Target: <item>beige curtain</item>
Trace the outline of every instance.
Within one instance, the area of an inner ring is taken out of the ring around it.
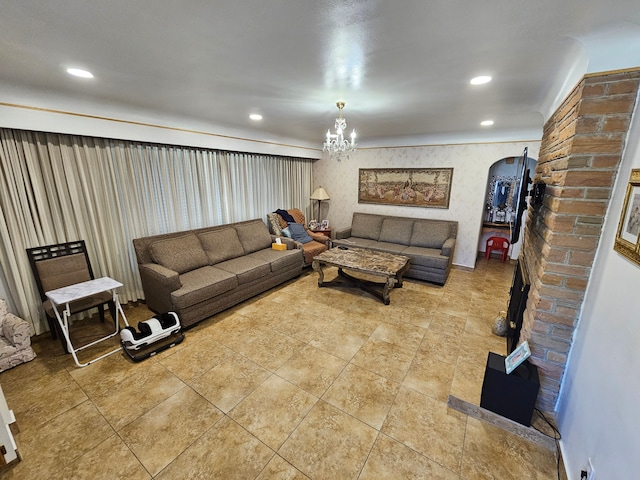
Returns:
[[[312,185],[312,160],[306,159],[228,152],[17,130],[0,129],[0,262],[11,298],[21,316],[30,321],[34,332],[39,333],[47,329],[36,286],[25,252],[26,248],[82,239],[86,242],[95,276],[111,276],[125,285],[119,291],[122,303],[143,298],[132,239],[144,236],[258,218],[264,219],[267,213],[279,208],[308,208]]]

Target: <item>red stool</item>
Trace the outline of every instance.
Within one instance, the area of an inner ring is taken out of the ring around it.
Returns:
[[[504,263],[508,254],[510,244],[509,240],[503,237],[494,237],[487,238],[486,245],[485,255],[488,262],[492,251],[501,251],[501,261]]]

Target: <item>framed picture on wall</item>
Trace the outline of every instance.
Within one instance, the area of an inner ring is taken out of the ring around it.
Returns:
[[[619,221],[616,239],[614,245],[614,250],[620,253],[640,266],[640,169],[634,169],[631,173],[626,192],[623,207]]]

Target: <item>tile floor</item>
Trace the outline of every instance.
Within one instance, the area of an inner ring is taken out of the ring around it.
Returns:
[[[480,260],[474,272],[454,268],[445,288],[411,280],[392,292],[389,307],[364,292],[317,287],[317,275],[308,269],[301,277],[212,318],[187,331],[185,342],[145,361],[133,364],[120,352],[84,368],[76,368],[70,355],[64,355],[58,342],[45,335],[33,338],[38,357],[32,362],[0,374],[0,382],[21,430],[15,436],[23,461],[0,473],[5,479],[271,479],[556,479],[555,453],[446,406],[449,393],[477,405],[488,351],[505,354],[505,340],[491,334],[491,325],[498,311],[505,309],[514,264]],[[144,305],[124,309],[132,324],[152,316]],[[76,326],[79,332],[100,324],[93,319]]]

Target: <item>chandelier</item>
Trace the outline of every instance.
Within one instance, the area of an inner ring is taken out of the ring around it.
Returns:
[[[355,143],[356,133],[354,129],[350,136],[350,142],[344,138],[344,132],[346,129],[347,124],[342,115],[342,111],[345,106],[345,102],[337,102],[336,105],[339,110],[339,116],[335,121],[335,129],[336,133],[332,134],[330,130],[327,131],[326,138],[323,147],[323,151],[329,152],[332,157],[347,152],[355,152],[357,144]]]

